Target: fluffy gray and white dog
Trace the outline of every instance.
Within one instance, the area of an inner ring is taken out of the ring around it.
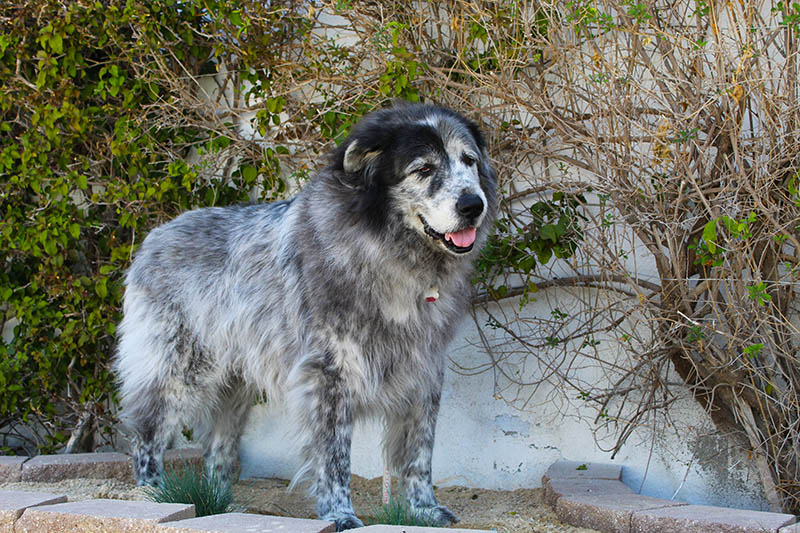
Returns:
[[[158,484],[164,450],[184,425],[192,426],[205,449],[206,468],[224,481],[232,478],[240,437],[249,410],[258,397],[285,401],[298,430],[301,451],[320,519],[335,521],[337,531],[361,526],[350,501],[350,448],[353,423],[364,416],[385,419],[385,455],[402,482],[409,507],[443,525],[458,519],[436,501],[432,487],[431,460],[445,364],[444,352],[469,304],[473,252],[484,243],[495,212],[496,180],[481,133],[474,123],[447,109],[424,104],[375,111],[357,123],[349,137],[331,153],[328,164],[294,198],[269,204],[193,210],[152,231],[143,242],[128,273],[115,369],[121,384],[122,417],[133,432],[133,467],[139,484]]]

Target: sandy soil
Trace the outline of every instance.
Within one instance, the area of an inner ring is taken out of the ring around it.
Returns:
[[[590,529],[573,527],[559,522],[551,508],[543,502],[543,489],[521,489],[513,491],[495,491],[462,487],[445,487],[435,489],[439,502],[449,507],[462,520],[455,527],[471,529],[482,529],[508,533],[596,533]],[[301,487],[290,493],[286,490],[288,481],[276,479],[248,479],[238,482],[235,487],[237,503],[247,508],[248,512],[287,516],[315,518],[313,501],[305,495],[305,490]],[[101,498],[140,500],[146,499],[143,489],[128,483],[115,480],[76,479],[53,483],[0,483],[0,489],[51,492],[67,494],[70,500]],[[381,478],[369,480],[353,475],[351,486],[354,506],[359,517],[368,522],[379,503],[381,491]]]

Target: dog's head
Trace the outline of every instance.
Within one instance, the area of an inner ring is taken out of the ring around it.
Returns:
[[[368,115],[356,125],[350,135],[333,154],[333,169],[340,182],[353,191],[351,209],[362,211],[374,225],[384,225],[392,214],[399,216],[406,227],[416,231],[438,249],[457,255],[469,253],[479,235],[483,235],[495,209],[496,176],[488,157],[484,140],[477,126],[459,114],[444,108],[427,105],[408,105],[379,111]]]

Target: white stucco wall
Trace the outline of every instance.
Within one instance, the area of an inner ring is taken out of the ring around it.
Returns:
[[[559,392],[542,386],[535,394],[534,407],[523,412],[510,407],[502,400],[494,399],[494,382],[491,372],[468,376],[458,373],[451,366],[446,374],[433,463],[435,484],[439,486],[456,485],[506,490],[541,486],[541,477],[549,465],[560,458],[610,463],[609,455],[600,448],[611,444],[592,433],[592,413],[581,413],[579,407],[559,401],[547,401]],[[623,465],[623,481],[642,494],[703,504],[767,510],[758,479],[749,463],[746,450],[734,450],[724,437],[702,436],[714,432],[711,420],[692,400],[688,399],[672,406],[673,417],[682,423],[681,427],[657,427],[655,432],[643,428],[632,435],[613,463]],[[289,426],[279,409],[261,405],[254,409],[243,437],[241,453],[243,477],[292,477],[299,465],[299,456],[286,430]],[[355,474],[370,478],[380,476],[383,472],[380,422],[371,422],[358,425],[353,439],[352,469]],[[468,319],[462,323],[451,349],[452,360],[465,368],[487,363],[487,357],[476,345],[478,341],[474,322]],[[537,302],[532,307],[545,307]]]

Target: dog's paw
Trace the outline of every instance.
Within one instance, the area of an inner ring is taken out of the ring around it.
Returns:
[[[457,516],[445,506],[441,505],[438,505],[433,507],[416,508],[416,513],[428,522],[432,522],[435,527],[442,527],[459,522],[459,520]]]
[[[363,522],[354,515],[346,515],[341,517],[333,519],[337,532],[362,527],[364,526]]]

